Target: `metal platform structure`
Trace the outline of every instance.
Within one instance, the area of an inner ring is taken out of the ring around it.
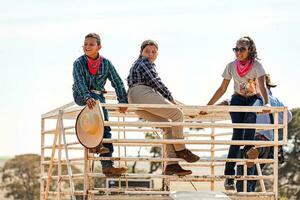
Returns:
[[[193,192],[198,191],[210,191],[225,194],[232,199],[278,199],[278,145],[287,145],[287,107],[274,107],[270,108],[274,116],[274,124],[253,124],[231,123],[228,112],[262,112],[263,107],[229,106],[205,106],[183,105],[139,104],[117,104],[114,93],[110,92],[106,95],[107,103],[101,105],[109,111],[110,120],[105,122],[105,126],[110,126],[112,130],[112,139],[104,139],[103,143],[113,143],[115,150],[112,158],[98,157],[80,145],[75,134],[75,119],[83,107],[77,106],[72,102],[41,115],[41,177],[40,200],[55,199],[59,200],[68,199],[87,199],[91,200],[102,199],[169,199],[177,199],[175,194],[187,191]],[[228,159],[222,155],[227,155],[229,145],[239,145],[274,146],[274,159]],[[183,122],[151,122],[140,120],[134,111],[149,108],[178,108],[182,110],[185,117]],[[126,173],[120,177],[115,177],[115,187],[107,187],[106,178],[101,172],[99,160],[113,159],[116,166],[131,167],[134,162],[138,163],[143,170],[137,173]],[[247,128],[269,130],[274,129],[274,141],[231,141],[232,128]],[[178,158],[167,158],[165,152],[165,144],[178,144],[183,143],[195,153],[201,157],[200,161],[193,163],[187,163]],[[254,162],[258,170],[258,176],[247,175],[245,169],[243,175],[227,176],[223,175],[224,164],[229,161],[236,162],[247,170],[246,161]],[[174,175],[163,175],[162,170],[168,161],[179,161],[182,167],[193,170],[193,175],[181,177]],[[164,139],[162,127],[183,126],[185,131],[185,139]],[[237,180],[243,180],[244,192],[226,191],[222,188],[225,178],[233,178]],[[141,156],[138,152],[153,147],[161,148],[161,157],[152,157],[150,153]],[[258,180],[260,191],[250,193],[246,191],[247,180]],[[140,179],[151,181],[151,187],[130,187],[130,181],[139,180]],[[273,167],[273,175],[264,175],[260,167],[260,163],[266,163]],[[151,162],[161,163],[161,168],[153,173],[146,173]],[[284,112],[283,124],[278,123],[278,112]],[[129,107],[125,114],[119,113],[118,107]],[[145,138],[145,133],[152,133],[153,139]],[[269,188],[265,185],[266,181],[270,181],[273,187]],[[198,115],[199,111],[207,111],[208,115]],[[279,140],[279,129],[282,129],[282,140]]]

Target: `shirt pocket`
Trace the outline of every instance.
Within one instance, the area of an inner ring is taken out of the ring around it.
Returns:
[[[102,68],[100,68],[100,73],[98,73],[96,78],[98,81],[102,80],[102,81],[107,78],[107,74],[108,74],[107,70],[106,70]]]

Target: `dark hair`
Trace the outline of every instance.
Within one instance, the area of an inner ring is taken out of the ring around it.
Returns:
[[[270,74],[265,74],[265,75],[266,84],[267,88],[271,89],[269,88],[275,88],[277,85],[272,82],[271,79]]]
[[[248,48],[249,54],[249,58],[252,60],[256,60],[254,59],[261,60],[258,57],[255,43],[254,42],[249,36],[245,36],[241,38],[235,43],[238,44],[243,44],[247,46]]]
[[[99,35],[95,33],[90,33],[86,35],[85,38],[85,39],[88,38],[95,38],[97,41],[97,45],[100,45],[101,44],[101,40]]]
[[[149,45],[154,45],[158,50],[158,44],[153,40],[146,40],[141,44],[140,55],[141,55],[144,48]]]

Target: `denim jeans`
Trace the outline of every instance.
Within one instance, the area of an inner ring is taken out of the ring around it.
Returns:
[[[73,96],[74,100],[77,105],[82,106],[86,105],[86,104],[82,96],[75,92],[73,92]],[[105,154],[100,154],[100,157],[112,157],[112,156],[114,149],[112,144],[110,143],[103,143],[103,147],[104,146],[110,150],[110,152]],[[104,129],[104,136],[102,137],[110,139],[111,137],[111,129],[109,126],[105,126]],[[92,97],[93,98],[99,100],[101,103],[105,103],[105,99],[103,95],[102,94],[98,95],[98,94],[91,93]],[[113,165],[113,162],[109,160],[102,160],[101,162],[102,168],[109,167]],[[109,119],[108,112],[107,110],[103,108],[103,112],[105,121],[108,121]]]
[[[256,113],[254,112],[231,112],[230,114],[232,121],[232,123],[256,123]],[[230,105],[233,106],[251,106],[258,100],[260,100],[258,96],[244,97],[240,95],[236,94],[233,94],[231,100]],[[233,129],[232,141],[233,140],[254,140],[255,133],[255,129]],[[239,156],[240,150],[240,146],[238,145],[230,145],[230,146],[227,158],[238,158]],[[234,162],[227,162],[226,161],[224,174],[227,175],[235,175],[235,167],[236,163]],[[243,148],[247,150],[251,148],[251,146],[247,145]]]
[[[258,158],[266,158],[264,159],[270,158],[271,147],[260,147],[259,149],[258,147],[259,154]],[[256,187],[257,180],[248,180],[247,183],[247,192],[254,192]],[[247,175],[258,175],[258,172],[256,167],[255,165],[252,167],[247,169]],[[236,183],[236,188],[237,192],[243,192],[243,182],[242,180],[238,180]],[[241,165],[240,164],[237,168],[237,175],[243,175],[243,166]],[[260,164],[260,165],[261,171],[265,165],[266,164]],[[242,158],[244,154],[241,150],[241,152],[240,157]],[[258,137],[255,137],[255,140],[262,140]]]

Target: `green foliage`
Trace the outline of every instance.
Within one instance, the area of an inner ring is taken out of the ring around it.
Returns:
[[[62,165],[61,174],[64,175],[68,175],[67,165]],[[81,170],[76,167],[72,165],[71,167],[73,175],[74,174],[81,173]],[[52,174],[58,174],[58,168],[53,166],[52,170]],[[50,165],[46,165],[45,167],[45,171],[48,172],[49,166]],[[45,161],[50,161],[50,159],[51,158],[47,157],[46,156]]]
[[[5,197],[11,197],[16,200],[32,200],[39,199],[39,195],[40,185],[39,181],[40,167],[40,156],[35,154],[26,154],[24,155],[19,155],[7,161],[2,169],[3,174],[2,178],[3,186],[6,191]]]
[[[288,124],[288,145],[285,149],[285,163],[281,166],[279,166],[279,183],[278,188],[280,200],[295,199],[300,199],[300,168],[300,137],[300,108],[291,110],[293,115],[292,121]],[[272,165],[267,165],[264,169],[264,174],[269,175],[273,173],[273,169]],[[265,182],[266,187],[270,192],[273,188],[273,182],[274,181],[270,180]]]
[[[151,147],[150,152],[151,155],[152,153],[152,157],[161,157],[162,153],[162,151],[160,147]],[[154,172],[160,168],[161,168],[161,163],[159,162],[150,162],[150,166],[149,173],[153,173]],[[156,139],[161,137],[155,132],[148,132],[146,133],[145,134],[145,139]],[[128,169],[133,173],[135,173],[137,171],[142,171],[136,169],[136,162],[134,162],[133,166]],[[142,118],[139,118],[138,122],[139,121],[146,121]],[[138,157],[140,157],[140,153],[141,149],[139,149],[138,153]],[[141,128],[143,127],[138,127]]]
[[[280,196],[285,197],[289,199],[300,199],[300,186],[299,188],[300,182],[300,145],[300,109],[298,108],[292,110],[293,117],[292,121],[288,125],[288,136],[289,142],[287,150],[285,157],[286,162],[279,170],[279,190]]]
[[[162,149],[159,147],[152,146],[150,150],[150,155],[151,153],[153,158],[157,157],[161,157],[162,155]],[[153,173],[154,172],[160,168],[161,168],[161,162],[151,162],[150,164],[150,168],[149,173]],[[155,138],[160,137],[156,134],[151,132],[152,133],[145,133],[145,138],[148,139],[157,139]]]
[[[35,154],[25,154],[23,155],[18,155],[11,159],[5,162],[4,166],[1,170],[3,174],[2,175],[2,189],[6,191],[5,197],[13,198],[15,200],[38,200],[40,193],[40,161],[41,159],[39,155]],[[75,182],[75,189],[79,190],[83,188],[82,180],[81,182]],[[73,166],[72,167],[72,173],[74,174],[81,173],[81,170]],[[56,190],[57,182],[53,181],[50,187],[51,191]],[[68,174],[66,165],[62,165],[62,175]],[[69,180],[67,180],[62,182],[62,187],[69,188]],[[52,174],[57,174],[57,167],[53,167]],[[44,172],[48,172],[48,167],[46,167]],[[51,158],[47,158],[44,160],[48,160]]]
[[[94,179],[90,179],[92,183],[91,184],[95,185],[92,187],[97,188],[105,188],[106,186],[106,178],[92,178]],[[94,173],[100,173],[102,172],[102,168],[99,164],[99,162],[95,162],[94,160],[94,165],[96,165],[98,166],[95,166]]]

